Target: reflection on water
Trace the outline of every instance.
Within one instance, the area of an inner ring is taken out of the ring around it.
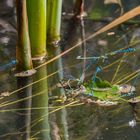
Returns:
[[[56,85],[64,76],[76,78],[80,78],[82,74],[83,70],[82,71],[83,66],[82,61],[75,58],[78,56],[83,56],[82,44],[77,48],[64,56],[57,61],[48,65],[39,69],[38,71],[33,77],[16,79],[11,69],[12,68],[2,71],[0,69],[0,92],[11,91],[21,88],[29,84],[27,87],[11,93],[11,95],[0,99],[0,105],[1,109],[0,114],[0,140],[29,140],[29,138],[35,138],[39,140],[139,140],[140,138],[139,131],[140,133],[140,110],[139,103],[131,105],[127,103],[119,104],[118,106],[108,107],[101,107],[94,105],[87,104],[76,106],[71,106],[77,101],[69,101],[66,105],[58,102],[48,104],[49,96],[54,98],[59,95],[64,97],[66,92],[62,89],[58,89]],[[102,70],[99,74],[99,76],[115,83],[121,81],[120,83],[126,82],[125,77],[140,68],[140,52],[139,44],[138,42],[140,38],[140,30],[139,26],[133,25],[126,25],[124,24],[108,32],[101,35],[97,38],[86,41],[87,51],[87,56],[102,56],[110,52],[115,51],[121,48],[127,47],[131,44],[137,50],[134,52],[129,54],[121,54],[109,56],[107,60],[102,59],[96,62],[92,62],[91,65],[86,72],[86,79],[91,79],[91,77],[94,73],[97,66],[99,66],[103,68],[121,58],[122,58],[118,63]],[[13,60],[15,60],[16,32],[15,25],[14,8],[10,0],[1,0],[0,3],[0,66],[3,66]],[[81,29],[81,24],[79,20],[63,17],[62,35],[64,40],[59,48],[51,48],[55,55],[59,54],[61,50],[64,51],[82,40]],[[84,20],[85,26],[85,37],[86,37],[92,34],[98,29],[106,24],[106,22],[94,21],[88,18]],[[138,74],[138,77],[128,83],[136,86],[138,96],[140,89],[139,85],[140,78]],[[69,12],[68,9],[71,9],[72,1],[64,1],[63,11]],[[93,0],[89,0],[89,3],[86,3],[86,7],[89,7],[88,12],[93,11],[92,7],[96,5],[90,2]],[[125,11],[131,7],[131,8],[140,3],[136,0],[132,5],[124,6]],[[51,74],[59,69],[58,73],[48,78],[47,75]],[[120,65],[120,70],[116,71],[118,65]],[[88,66],[89,62],[88,60],[85,65]],[[124,1],[122,0],[122,4],[124,5]],[[115,72],[117,76],[113,76]],[[35,82],[43,78],[43,80]],[[49,84],[49,90],[47,89]]]

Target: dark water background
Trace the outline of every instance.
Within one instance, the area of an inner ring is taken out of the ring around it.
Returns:
[[[15,59],[15,52],[17,35],[15,17],[15,9],[12,0],[0,0],[0,92],[10,91],[13,94],[8,97],[0,99],[0,106],[1,110],[0,115],[0,140],[29,140],[30,137],[35,138],[38,140],[140,140],[140,109],[139,104],[132,106],[127,103],[125,103],[112,107],[102,107],[86,104],[78,106],[64,107],[55,112],[53,107],[60,104],[53,104],[45,102],[48,98],[47,82],[49,86],[49,96],[61,94],[63,97],[64,93],[63,89],[58,89],[55,85],[64,77],[80,78],[83,66],[82,61],[75,58],[78,56],[83,56],[82,49],[82,45],[72,51],[53,63],[50,64],[39,69],[37,73],[33,77],[27,78],[14,78],[13,67],[3,68],[5,65]],[[87,56],[100,56],[112,51],[114,51],[129,45],[133,37],[136,40],[140,40],[140,29],[139,24],[123,24],[110,31],[115,33],[114,35],[110,36],[105,33],[97,37],[86,42],[87,48]],[[91,35],[100,28],[107,24],[113,19],[119,16],[121,9],[117,4],[104,5],[102,0],[87,0],[85,3],[85,10],[89,16],[84,21],[84,30],[86,34],[85,37]],[[66,50],[82,40],[82,36],[81,34],[82,30],[80,21],[71,19],[71,15],[73,8],[73,1],[65,0],[63,6],[62,29],[62,39],[60,47],[62,51]],[[122,64],[119,72],[115,80],[123,78],[126,74],[131,73],[140,68],[140,43],[138,43],[133,47],[137,50],[126,58],[122,59]],[[100,61],[92,64],[86,73],[86,79],[90,79],[94,73],[97,66],[104,67],[122,57],[123,54],[119,54],[108,58],[106,61]],[[100,72],[99,75],[104,79],[111,81],[118,65],[118,63]],[[31,83],[52,73],[61,68],[65,68],[57,74],[24,89],[14,93],[13,91]],[[128,0],[127,2],[124,0],[122,2],[124,12],[125,12],[139,5],[140,3],[138,0]],[[127,83],[135,86],[138,95],[139,95],[140,89],[139,85],[140,78],[139,77]],[[59,48],[55,48],[51,50],[56,51],[54,55],[60,52]],[[101,13],[95,18],[96,11]],[[140,17],[136,17],[136,21],[139,22]],[[130,126],[131,121],[136,126]],[[99,21],[98,17],[105,20]],[[4,112],[3,110],[9,110],[8,112]],[[53,108],[47,108],[48,105]],[[49,111],[51,115],[47,115]],[[33,95],[33,98],[28,98]],[[12,110],[14,109],[20,109],[18,110]],[[25,100],[18,101],[22,99]]]

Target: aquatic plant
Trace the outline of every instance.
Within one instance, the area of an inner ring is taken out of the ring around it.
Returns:
[[[17,57],[17,70],[20,71],[24,71],[29,70],[33,68],[32,64],[31,53],[30,46],[30,42],[28,28],[27,12],[26,7],[26,0],[20,1],[22,0],[16,0],[17,12],[17,24],[18,34],[17,49],[16,53]]]
[[[47,0],[47,33],[48,39],[47,39],[49,44],[52,44],[57,45],[58,41],[60,41],[60,34],[61,20],[61,16],[62,4],[62,0]]]
[[[46,0],[27,0],[27,9],[28,15],[29,31],[31,45],[31,49],[32,59],[41,59],[41,58],[46,56]]]

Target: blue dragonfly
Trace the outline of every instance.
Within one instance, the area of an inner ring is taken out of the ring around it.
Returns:
[[[11,68],[16,65],[17,61],[15,60],[11,60],[10,62],[5,64],[6,65],[0,65],[0,72],[2,72],[6,70]]]

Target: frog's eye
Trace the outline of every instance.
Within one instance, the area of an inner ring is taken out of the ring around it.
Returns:
[[[122,89],[123,88],[127,88],[127,85],[121,85],[120,88]]]
[[[125,86],[124,84],[123,88],[127,88],[126,84]]]

